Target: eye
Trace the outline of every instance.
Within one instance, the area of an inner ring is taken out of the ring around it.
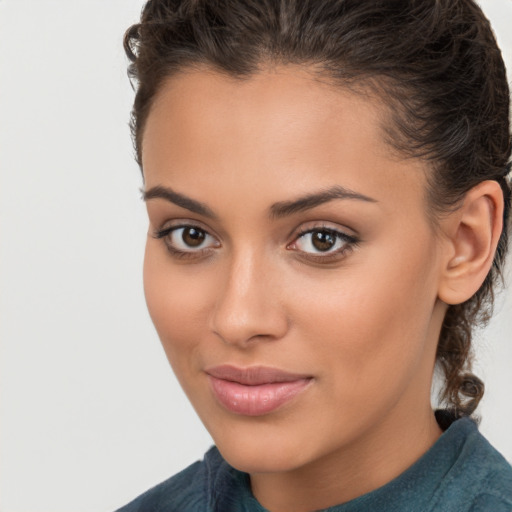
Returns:
[[[357,238],[332,228],[319,227],[301,231],[293,243],[288,246],[289,249],[297,250],[316,259],[321,258],[329,258],[342,256],[348,250],[358,243]]]
[[[191,256],[195,257],[213,248],[220,247],[220,244],[216,238],[211,235],[205,230],[197,226],[191,225],[180,225],[166,228],[160,230],[155,233],[154,237],[158,239],[163,239],[168,249],[171,254],[184,257]]]

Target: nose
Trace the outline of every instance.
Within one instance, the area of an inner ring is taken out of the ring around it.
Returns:
[[[216,300],[212,318],[212,330],[227,344],[245,348],[257,340],[275,340],[283,337],[288,328],[288,321],[280,291],[279,269],[274,269],[261,258],[247,252],[239,255],[226,265],[226,269],[221,278],[221,283]]]

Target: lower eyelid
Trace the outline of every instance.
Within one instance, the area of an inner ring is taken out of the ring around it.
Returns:
[[[356,248],[356,244],[347,244],[347,245],[335,251],[326,253],[325,254],[319,253],[309,253],[302,251],[295,251],[295,256],[299,259],[306,262],[313,263],[324,264],[337,263],[345,259]]]

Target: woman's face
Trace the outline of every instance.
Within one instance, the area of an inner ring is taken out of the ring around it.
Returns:
[[[415,428],[430,415],[430,387],[436,344],[445,307],[438,300],[440,244],[426,215],[424,164],[414,159],[403,160],[393,154],[384,141],[385,108],[378,101],[325,84],[294,67],[268,70],[243,81],[206,71],[191,71],[169,80],[160,91],[150,113],[143,138],[143,161],[146,200],[150,223],[144,267],[145,292],[149,310],[169,360],[185,392],[225,458],[235,467],[252,473],[293,471],[322,461],[384,449],[395,436],[395,453],[414,436]]]

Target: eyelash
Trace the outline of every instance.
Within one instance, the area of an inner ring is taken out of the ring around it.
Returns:
[[[321,263],[328,263],[340,260],[347,255],[346,253],[356,247],[360,241],[356,236],[349,235],[337,229],[324,225],[310,228],[302,229],[294,236],[294,241],[285,247],[289,250],[294,250],[297,242],[309,234],[316,233],[331,234],[335,239],[335,244],[341,241],[344,245],[334,251],[320,251],[316,254],[298,250],[301,258],[314,262]],[[170,235],[181,229],[194,229],[204,235],[202,236],[214,238],[207,230],[197,225],[191,224],[181,224],[157,230],[152,236],[157,239],[163,239],[167,249],[174,258],[181,259],[197,259],[206,256],[212,252],[215,248],[220,247],[220,243],[212,247],[200,248],[197,250],[184,250],[178,249],[172,245],[169,236]]]

